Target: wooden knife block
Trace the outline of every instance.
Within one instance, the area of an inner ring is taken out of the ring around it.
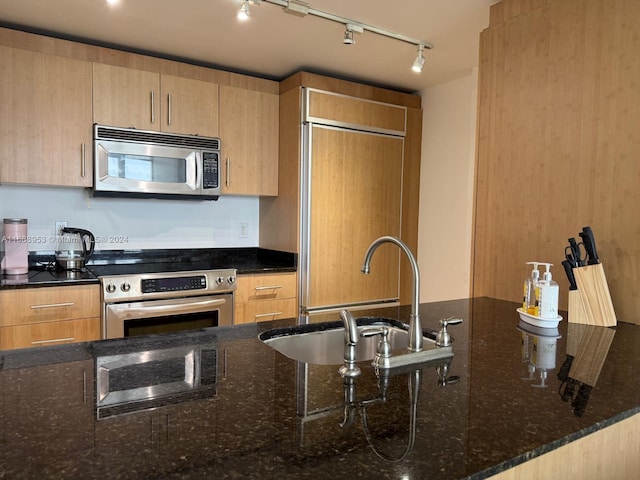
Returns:
[[[617,321],[602,263],[573,269],[576,282],[577,290],[569,291],[568,304],[568,321],[572,323],[580,323],[590,325],[610,327],[616,326]]]

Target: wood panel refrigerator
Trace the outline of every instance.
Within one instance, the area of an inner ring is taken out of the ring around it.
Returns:
[[[306,114],[302,126],[301,204],[300,287],[299,295],[302,314],[383,304],[397,305],[399,297],[400,251],[395,245],[383,244],[373,256],[370,274],[364,275],[361,270],[366,250],[375,239],[384,235],[401,236],[402,182],[404,139],[398,132],[368,131],[353,125],[342,125],[334,121],[312,118]]]

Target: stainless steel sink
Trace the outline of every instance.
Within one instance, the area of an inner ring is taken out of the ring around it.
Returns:
[[[344,361],[344,328],[341,322],[324,322],[268,331],[261,334],[259,338],[266,344],[289,358],[306,363],[322,365],[341,365]],[[407,325],[392,319],[382,319],[365,317],[357,319],[359,333],[364,329],[379,326],[386,326],[390,332],[388,336],[393,355],[401,355],[407,352],[409,336]],[[372,360],[376,353],[379,336],[359,337],[356,349],[356,358],[358,362]],[[423,348],[436,350],[435,341],[435,333],[426,332],[423,338]]]

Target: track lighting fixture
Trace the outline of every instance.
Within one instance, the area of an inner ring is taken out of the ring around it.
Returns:
[[[238,12],[237,17],[239,20],[244,21],[248,20],[250,16],[249,1],[250,0],[242,0],[242,3],[239,11]]]
[[[421,72],[425,62],[425,58],[423,54],[423,51],[424,47],[422,44],[418,45],[418,52],[412,66],[412,70],[417,73]]]
[[[343,44],[348,45],[356,44],[353,36],[353,31],[351,30],[347,27],[344,33]]]
[[[412,70],[420,73],[425,62],[425,58],[422,51],[426,48],[431,50],[434,46],[428,42],[416,39],[371,25],[364,24],[356,21],[314,8],[309,4],[301,0],[243,0],[237,17],[247,19],[249,16],[249,3],[259,4],[262,3],[269,3],[283,7],[285,12],[298,16],[303,17],[307,15],[311,15],[335,22],[344,24],[346,26],[343,38],[343,44],[351,45],[355,44],[354,33],[362,33],[366,31],[397,40],[414,45],[418,48],[418,54],[412,66]]]
[[[345,26],[345,30],[343,40],[343,44],[348,45],[352,45],[356,43],[354,37],[354,33],[363,33],[363,27],[357,24],[351,23],[347,23]]]

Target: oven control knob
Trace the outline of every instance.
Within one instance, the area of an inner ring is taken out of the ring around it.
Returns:
[[[220,285],[224,283],[225,279],[221,276],[219,276],[218,278],[217,276],[216,283]]]
[[[228,281],[229,284],[232,285],[235,283],[236,279],[236,277],[234,276],[229,276],[227,281]]]
[[[123,292],[127,292],[130,291],[131,287],[131,285],[130,284],[125,282],[126,283],[121,284],[121,286],[120,287]]]
[[[107,293],[113,293],[116,291],[116,287],[114,284],[110,283],[108,284],[107,284],[105,288]]]

